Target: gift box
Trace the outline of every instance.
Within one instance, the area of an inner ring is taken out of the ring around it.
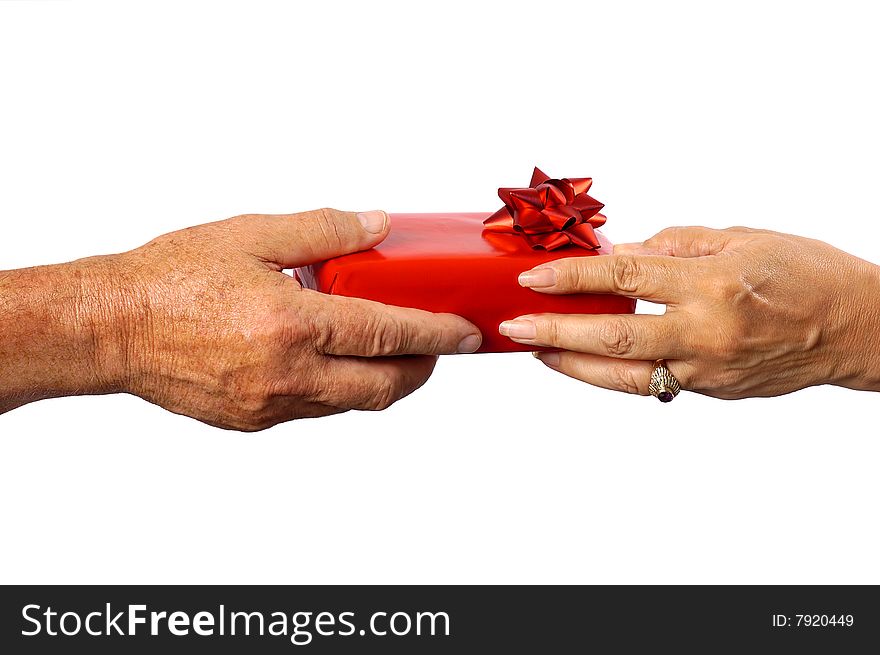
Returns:
[[[392,213],[390,235],[374,249],[336,258],[297,270],[297,277],[305,287],[330,294],[358,297],[389,304],[460,315],[475,324],[484,335],[480,352],[530,351],[537,348],[516,343],[498,333],[500,322],[525,314],[540,313],[588,314],[633,313],[636,300],[620,296],[591,294],[550,295],[519,286],[518,274],[546,262],[565,257],[594,257],[610,254],[612,245],[596,228],[604,223],[605,217],[598,213],[603,205],[585,194],[590,185],[589,178],[552,180],[536,168],[530,187],[521,189],[502,188],[498,192],[506,206],[494,213]]]

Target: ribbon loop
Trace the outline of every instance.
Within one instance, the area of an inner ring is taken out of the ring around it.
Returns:
[[[593,229],[603,226],[606,219],[599,212],[605,205],[585,193],[591,188],[592,178],[575,178],[551,179],[536,166],[528,188],[499,188],[498,193],[505,206],[484,221],[487,231],[521,235],[534,248],[542,248],[550,251],[569,245],[596,250],[601,245]]]

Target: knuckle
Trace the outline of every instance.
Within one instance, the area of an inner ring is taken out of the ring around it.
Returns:
[[[374,320],[370,326],[368,334],[372,334],[371,343],[369,349],[369,356],[388,356],[406,349],[407,336],[405,331],[399,323],[389,318],[380,318]]]
[[[283,320],[282,316],[278,314],[267,316],[263,330],[261,347],[272,356],[286,344],[297,341],[298,326],[287,321]]]
[[[674,244],[679,238],[680,228],[675,227],[666,228],[646,240],[643,244],[650,249],[669,253],[672,249],[670,244]]]
[[[403,352],[408,352],[417,350],[419,354],[441,354],[449,351],[450,347],[447,343],[449,339],[446,333],[438,329],[430,332],[425,331],[421,333],[419,338],[415,339],[409,330],[404,330],[406,337],[403,341],[408,348]],[[419,348],[413,348],[416,344]]]
[[[228,228],[237,229],[247,228],[261,216],[258,214],[240,214],[218,222],[213,225],[218,226],[224,226]]]
[[[549,345],[558,345],[561,331],[557,322],[550,318],[536,317],[535,322],[537,329],[539,340]]]
[[[333,296],[326,296],[320,301],[304,307],[305,311],[300,312],[298,316],[299,325],[296,343],[310,343],[315,352],[320,355],[330,355],[345,347],[351,339],[351,329],[348,312],[340,311],[339,297]]]
[[[612,268],[612,277],[614,286],[618,291],[629,294],[635,294],[639,289],[643,280],[643,274],[640,266],[636,258],[630,255],[619,255],[615,257]]]
[[[748,295],[748,290],[739,275],[728,271],[719,271],[715,270],[709,274],[700,276],[699,288],[705,291],[710,298],[727,303],[735,302],[739,302]]]
[[[555,267],[559,278],[556,286],[562,291],[577,290],[582,289],[586,280],[586,276],[581,266],[582,262],[575,258],[556,262]]]
[[[381,411],[387,409],[396,401],[398,393],[398,383],[390,376],[386,375],[377,383],[371,391],[371,395],[368,404],[369,409],[375,411]]]
[[[327,223],[331,223],[335,222],[339,212],[335,209],[327,207],[323,207],[315,211],[315,213],[319,220]]]
[[[318,230],[317,237],[329,248],[338,248],[343,241],[339,228],[338,216],[339,211],[329,208],[322,208],[314,211],[314,222]]]
[[[663,243],[674,240],[685,228],[678,226],[665,228],[653,236],[648,239],[646,243],[654,244]]]
[[[634,336],[630,327],[626,322],[618,320],[608,320],[601,328],[598,335],[599,341],[605,351],[609,356],[616,357],[620,357],[625,356],[631,353],[635,344]]]
[[[569,264],[570,274],[568,289],[575,291],[585,291],[590,289],[590,277],[586,268],[584,261],[576,261]]]
[[[332,349],[334,328],[332,322],[328,321],[319,328],[313,325],[311,332],[312,334],[310,339],[315,351],[320,355],[326,355],[330,353]]]
[[[614,365],[609,370],[609,382],[614,389],[631,394],[642,394],[642,391],[634,376],[632,369],[630,367],[621,365]]]

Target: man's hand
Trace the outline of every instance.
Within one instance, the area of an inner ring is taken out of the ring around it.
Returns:
[[[476,327],[460,317],[387,306],[364,300],[324,295],[304,288],[282,270],[373,247],[384,239],[390,228],[385,212],[346,213],[328,209],[291,215],[247,215],[173,232],[128,253],[84,260],[67,265],[16,271],[0,276],[0,296],[8,299],[19,289],[49,284],[76,283],[76,291],[47,298],[57,306],[57,320],[64,336],[46,335],[54,343],[43,367],[63,356],[71,374],[55,380],[44,375],[23,388],[8,381],[5,395],[2,380],[15,374],[13,349],[20,350],[21,341],[0,354],[0,411],[43,397],[81,393],[130,392],[168,409],[226,429],[257,430],[291,419],[326,415],[352,409],[381,410],[423,385],[432,371],[438,354],[475,351],[482,340]],[[65,344],[84,356],[65,353]]]
[[[818,241],[762,230],[735,228],[724,230],[690,227],[667,229],[643,243],[616,246],[613,256],[561,259],[522,273],[519,283],[540,293],[615,293],[667,305],[665,315],[617,316],[529,315],[502,323],[499,331],[517,342],[559,348],[561,352],[538,353],[539,359],[556,370],[598,386],[647,395],[653,360],[664,358],[683,388],[722,398],[778,395],[813,385],[829,383],[854,388],[880,390],[880,268]]]

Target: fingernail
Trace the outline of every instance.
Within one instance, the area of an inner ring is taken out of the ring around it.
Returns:
[[[459,344],[457,350],[458,353],[473,353],[480,347],[482,340],[480,335],[469,335],[462,340]]]
[[[356,217],[367,232],[374,234],[380,234],[385,228],[387,220],[387,214],[381,210],[373,210],[371,211],[357,213]]]
[[[632,254],[636,254],[644,249],[644,245],[641,243],[626,243],[622,244],[615,244],[612,251],[616,254],[625,253]]]
[[[536,338],[536,327],[533,321],[522,319],[516,319],[502,322],[499,327],[499,332],[503,335],[515,340],[519,339],[524,340],[531,340]]]
[[[521,273],[518,278],[518,281],[521,286],[529,288],[539,287],[546,287],[553,286],[556,282],[556,272],[554,268],[549,267],[537,268]]]
[[[534,356],[541,361],[546,365],[552,368],[556,368],[559,364],[560,360],[560,354],[557,352],[534,352]]]

